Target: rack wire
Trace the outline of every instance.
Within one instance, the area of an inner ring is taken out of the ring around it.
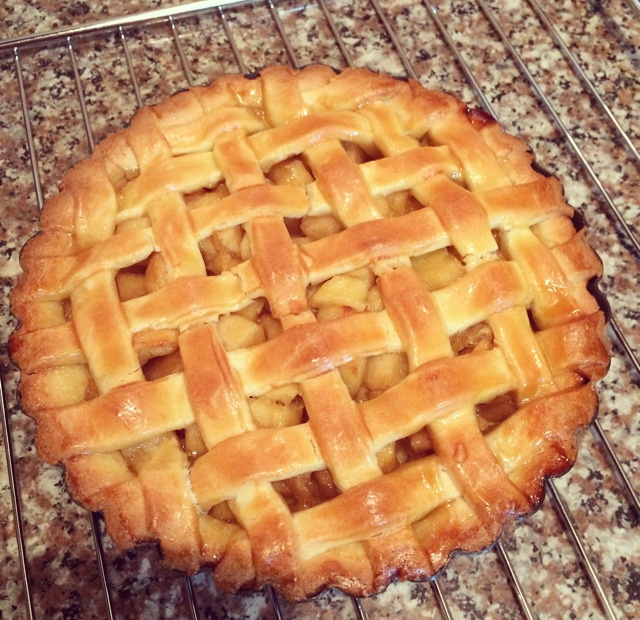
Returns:
[[[542,509],[523,522],[508,526],[494,549],[478,557],[458,556],[438,578],[426,584],[398,584],[370,599],[355,599],[333,591],[296,606],[282,600],[271,590],[231,596],[218,592],[206,572],[189,578],[162,570],[152,547],[123,552],[113,548],[99,515],[87,513],[70,501],[61,483],[61,471],[40,463],[32,448],[33,423],[21,413],[16,391],[17,374],[3,348],[0,386],[5,457],[0,508],[4,545],[6,594],[0,594],[0,617],[130,618],[291,617],[383,618],[399,612],[405,617],[582,617],[622,618],[640,614],[637,475],[638,383],[638,314],[625,309],[637,307],[639,245],[637,200],[631,189],[640,182],[638,100],[625,103],[598,72],[608,61],[597,57],[585,33],[600,27],[620,70],[619,81],[633,80],[633,71],[622,76],[628,57],[637,77],[640,59],[631,42],[640,35],[632,3],[611,1],[599,12],[579,3],[554,8],[537,2],[396,0],[324,1],[267,0],[256,2],[199,1],[0,41],[0,80],[3,85],[6,139],[5,170],[0,182],[7,207],[3,244],[7,261],[2,277],[9,288],[16,277],[17,250],[34,230],[35,219],[62,168],[87,155],[106,134],[122,125],[134,110],[181,88],[206,83],[221,72],[249,73],[274,62],[300,67],[313,61],[339,66],[364,66],[414,78],[483,107],[511,131],[527,137],[542,164],[560,174],[571,203],[581,207],[595,232],[592,242],[603,258],[607,275],[601,284],[612,308],[609,329],[614,357],[611,372],[602,383],[601,415],[581,441],[580,461],[568,477],[547,481],[547,499]],[[3,343],[14,325],[5,299],[3,303]]]

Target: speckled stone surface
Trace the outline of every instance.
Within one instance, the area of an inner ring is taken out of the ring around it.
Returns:
[[[59,469],[41,463],[32,447],[33,424],[20,410],[15,391],[17,376],[7,357],[6,341],[15,324],[8,307],[8,294],[19,273],[18,249],[37,228],[39,202],[55,192],[57,180],[67,168],[90,153],[91,145],[125,124],[140,104],[149,104],[189,85],[168,21],[125,30],[133,71],[131,75],[120,39],[113,31],[73,41],[73,59],[65,38],[57,44],[18,52],[34,148],[28,147],[14,50],[0,54],[0,318],[3,391],[23,537],[18,540],[6,451],[0,451],[0,619],[27,618],[29,600],[36,618],[109,618],[148,618],[276,618],[269,594],[220,595],[206,572],[191,579],[162,569],[152,546],[121,553],[103,533],[101,521],[73,503],[65,489]],[[339,68],[350,63],[399,75],[412,71],[426,86],[446,90],[476,106],[483,102],[466,75],[469,70],[500,123],[530,144],[542,165],[562,178],[569,202],[582,211],[588,223],[589,239],[604,261],[602,285],[617,325],[636,355],[640,346],[640,259],[609,212],[613,203],[635,235],[640,234],[640,164],[573,70],[528,1],[510,0],[487,1],[488,12],[474,1],[433,2],[447,34],[467,66],[461,65],[422,2],[416,0],[328,1],[329,21],[320,3],[288,1],[245,5],[225,10],[224,21],[216,9],[175,20],[187,69],[194,84],[204,84],[223,72],[254,71],[274,62],[299,65],[322,61]],[[298,606],[278,601],[282,618],[441,618],[440,593],[452,618],[523,618],[502,554],[506,554],[533,615],[540,618],[607,618],[570,540],[557,504],[548,496],[541,509],[524,521],[510,525],[503,534],[501,548],[474,557],[456,556],[436,584],[399,584],[358,604],[334,591]],[[581,435],[579,461],[572,471],[556,484],[616,618],[640,617],[640,542],[638,518],[595,429]],[[640,22],[625,1],[579,2],[559,0],[541,3],[547,16],[634,145],[640,148]],[[613,334],[611,371],[601,385],[600,425],[635,489],[639,489],[640,380]],[[0,38],[5,39],[181,3],[177,2],[44,0],[37,5],[19,0],[0,6]],[[541,91],[536,93],[491,23],[494,15]],[[94,536],[101,542],[110,598],[105,598],[100,564],[96,558]],[[73,60],[76,65],[89,124],[84,122]],[[563,128],[571,132],[579,154],[568,144]],[[551,114],[539,93],[553,106]],[[26,581],[19,556],[23,551]]]

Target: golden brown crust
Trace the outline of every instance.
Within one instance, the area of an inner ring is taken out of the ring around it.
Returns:
[[[139,111],[129,127],[98,144],[93,156],[70,171],[42,212],[42,232],[26,245],[20,257],[24,272],[10,299],[20,324],[9,345],[20,369],[23,408],[37,420],[36,448],[46,461],[64,464],[70,493],[89,509],[104,512],[109,534],[121,548],[158,540],[167,565],[191,573],[209,565],[220,588],[232,591],[272,584],[287,598],[302,599],[331,586],[362,597],[381,590],[394,579],[423,580],[441,570],[454,550],[477,551],[493,543],[506,521],[530,512],[541,501],[545,477],[563,473],[576,460],[575,432],[590,423],[596,407],[594,383],[606,373],[609,356],[604,340],[604,316],[586,285],[603,270],[581,231],[576,232],[559,182],[534,170],[530,150],[484,113],[471,110],[451,96],[365,70],[313,66],[300,71],[272,66],[253,78],[226,76]]]

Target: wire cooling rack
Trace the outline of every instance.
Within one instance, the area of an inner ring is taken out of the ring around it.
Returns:
[[[195,2],[0,41],[0,167],[2,279],[2,343],[14,327],[6,296],[18,273],[17,251],[35,229],[38,212],[64,170],[88,155],[100,139],[124,125],[136,109],[193,84],[204,84],[224,72],[250,73],[275,62],[298,67],[317,61],[338,67],[361,66],[418,79],[429,87],[443,89],[491,113],[508,130],[530,143],[540,163],[562,178],[569,202],[582,211],[589,225],[590,240],[604,261],[605,275],[600,285],[612,307],[609,328],[613,358],[610,373],[601,385],[601,415],[581,438],[579,462],[568,476],[547,483],[547,499],[539,512],[507,528],[494,548],[476,557],[457,556],[437,579],[425,584],[394,584],[384,593],[361,601],[333,591],[296,606],[280,599],[271,590],[230,596],[217,591],[207,572],[189,578],[162,569],[152,546],[123,553],[112,546],[99,515],[87,513],[68,498],[59,469],[44,465],[33,452],[33,423],[21,412],[16,394],[17,374],[3,345],[1,391],[4,461],[0,463],[0,618],[387,618],[397,614],[405,618],[620,618],[640,616],[640,538],[638,534],[638,432],[640,424],[638,343],[639,217],[640,56],[636,45],[640,38],[637,2],[586,3],[523,1],[314,0],[267,2]]]

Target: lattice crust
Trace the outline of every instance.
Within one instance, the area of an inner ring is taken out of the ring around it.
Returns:
[[[377,592],[393,579],[426,579],[442,568],[453,550],[478,551],[496,539],[505,521],[530,512],[542,498],[544,477],[564,472],[575,460],[574,431],[590,423],[596,407],[595,381],[605,374],[609,359],[603,340],[604,317],[586,284],[600,274],[601,264],[573,223],[558,180],[535,171],[529,151],[485,114],[471,111],[453,97],[358,68],[337,73],[317,65],[300,71],[273,66],[254,78],[222,77],[206,88],[192,88],[135,115],[130,127],[103,141],[90,159],[72,168],[42,213],[42,230],[22,252],[23,273],[11,300],[21,325],[11,340],[11,352],[22,371],[23,406],[37,421],[37,449],[47,462],[64,464],[72,496],[92,510],[104,511],[108,532],[120,547],[158,540],[167,565],[192,573],[209,565],[220,587],[230,591],[272,583],[285,596],[298,600],[332,585],[359,596]]]

